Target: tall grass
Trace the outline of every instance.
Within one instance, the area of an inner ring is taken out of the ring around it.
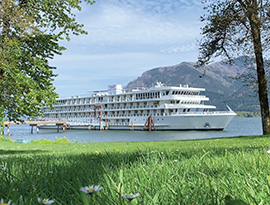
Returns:
[[[2,142],[0,146],[0,165],[4,165],[4,169],[0,170],[0,198],[11,201],[16,204],[37,204],[37,197],[54,199],[57,204],[79,205],[84,204],[129,204],[129,201],[120,196],[125,193],[136,193],[140,192],[140,196],[130,202],[133,204],[211,204],[226,204],[225,197],[229,196],[236,200],[240,200],[247,204],[270,204],[269,163],[270,155],[266,152],[269,147],[269,137],[244,137],[246,138],[164,142],[124,143],[96,143],[82,144],[84,143],[59,145],[30,144],[20,145]],[[80,187],[89,185],[99,185],[104,188],[91,196],[79,191]],[[66,146],[64,150],[59,151],[62,146]]]

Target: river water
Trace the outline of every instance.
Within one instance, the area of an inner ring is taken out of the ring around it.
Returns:
[[[9,132],[11,139],[15,140],[19,139],[36,140],[43,138],[44,139],[55,140],[55,137],[61,138],[66,137],[73,142],[77,141],[80,142],[120,142],[143,141],[154,141],[177,140],[200,139],[230,137],[240,136],[261,135],[262,133],[261,118],[234,118],[226,128],[222,131],[150,131],[122,131],[106,130],[102,131],[98,130],[66,130],[66,132],[61,131],[59,132],[55,129],[40,129],[38,134],[35,128],[33,134],[31,134],[31,127],[28,125],[13,125],[9,128]],[[4,131],[6,137],[8,131],[6,127]]]

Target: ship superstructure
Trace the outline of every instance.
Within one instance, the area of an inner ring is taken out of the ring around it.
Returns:
[[[64,120],[68,121],[71,127],[94,129],[126,129],[143,130],[141,129],[156,130],[223,130],[236,115],[229,107],[227,111],[212,111],[217,107],[210,105],[205,105],[204,102],[209,100],[209,98],[199,93],[206,90],[203,88],[192,88],[187,85],[171,86],[165,86],[159,82],[156,86],[146,89],[136,89],[128,90],[122,89],[122,85],[114,85],[108,86],[108,90],[102,91],[94,91],[84,96],[76,96],[58,99],[58,104],[53,106],[53,109],[44,108],[44,119],[49,120]]]

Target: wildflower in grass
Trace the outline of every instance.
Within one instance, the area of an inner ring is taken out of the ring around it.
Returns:
[[[88,194],[92,194],[101,190],[103,187],[99,187],[99,185],[93,186],[95,185],[93,185],[89,186],[81,187],[80,190],[81,191]]]
[[[54,200],[44,199],[42,200],[41,198],[37,197],[37,201],[42,204],[50,204],[54,203]]]
[[[131,201],[136,198],[141,194],[139,193],[135,194],[134,195],[132,194],[126,195],[128,194],[121,195],[122,197],[128,199],[130,201]]]
[[[270,150],[268,150],[267,153],[270,153]]]
[[[10,199],[8,202],[9,203],[4,203],[4,200],[2,198],[0,201],[0,205],[15,205],[13,204],[12,203]]]

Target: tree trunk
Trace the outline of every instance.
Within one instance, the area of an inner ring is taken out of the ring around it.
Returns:
[[[265,74],[263,56],[261,40],[260,25],[260,19],[257,10],[258,6],[257,4],[257,0],[253,0],[252,4],[253,2],[252,8],[250,12],[249,19],[250,22],[253,41],[254,52],[255,54],[257,71],[258,85],[258,91],[260,104],[261,114],[262,123],[263,135],[267,135],[270,134],[270,124],[269,107],[267,89],[267,82]]]

